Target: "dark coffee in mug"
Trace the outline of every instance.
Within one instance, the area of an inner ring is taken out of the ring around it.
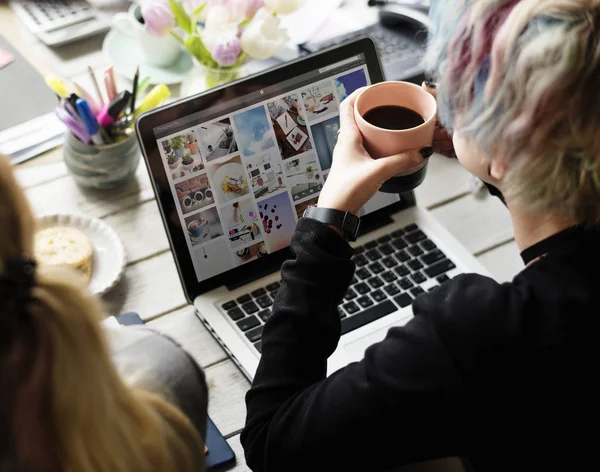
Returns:
[[[408,108],[394,105],[384,105],[369,110],[362,116],[367,122],[376,127],[391,130],[404,130],[414,128],[426,122],[420,114]]]

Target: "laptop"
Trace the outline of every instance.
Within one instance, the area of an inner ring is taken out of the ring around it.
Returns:
[[[307,206],[315,203],[329,172],[339,124],[339,104],[356,88],[384,80],[374,42],[366,37],[295,61],[146,113],[138,118],[136,128],[186,298],[196,309],[196,314],[249,380],[253,379],[261,354],[261,335],[280,285],[280,266],[290,256],[289,243],[296,224]],[[362,358],[367,347],[383,339],[389,327],[403,325],[412,317],[411,305],[415,298],[463,272],[487,273],[482,266],[429,212],[418,206],[413,192],[402,194],[377,193],[361,210],[361,235],[354,245],[356,272],[343,302],[338,306],[342,335],[337,349],[328,362],[329,373]]]

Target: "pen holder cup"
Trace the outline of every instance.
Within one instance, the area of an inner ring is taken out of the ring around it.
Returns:
[[[68,170],[78,184],[84,187],[100,189],[108,189],[115,188],[127,182],[134,176],[140,161],[141,153],[136,136],[133,135],[120,142],[101,146],[96,146],[83,143],[71,133],[67,131],[63,149],[64,160]]]

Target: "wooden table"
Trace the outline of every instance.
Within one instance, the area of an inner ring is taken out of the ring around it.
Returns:
[[[116,191],[96,191],[80,189],[68,174],[58,150],[18,168],[18,176],[36,213],[78,213],[101,218],[118,232],[127,251],[128,263],[123,279],[103,300],[107,312],[112,315],[134,310],[145,319],[150,327],[170,335],[183,345],[206,371],[210,392],[209,413],[238,455],[234,471],[247,471],[239,439],[245,418],[244,396],[250,384],[196,317],[192,306],[186,303],[145,166],[140,164],[135,180]],[[426,181],[416,192],[419,204],[432,212],[439,221],[501,281],[509,280],[521,267],[508,213],[500,202],[492,197],[476,198],[469,191],[469,176],[456,161],[433,155]],[[102,38],[94,38],[53,51],[26,34],[20,38],[22,48],[42,66],[88,86],[86,68],[88,64],[99,70],[106,66],[101,51]],[[349,21],[368,21],[373,19],[375,12],[366,8],[364,0],[352,0],[342,8]],[[10,15],[0,7],[0,30],[6,31],[1,23]],[[13,31],[21,30],[15,25],[10,24]],[[122,85],[127,82],[119,77],[118,82]]]

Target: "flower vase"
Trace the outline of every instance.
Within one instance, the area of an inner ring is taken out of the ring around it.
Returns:
[[[194,58],[194,67],[182,82],[181,87],[181,96],[190,96],[228,83],[236,80],[246,75],[248,71],[244,63],[240,66],[213,68],[200,63]]]

